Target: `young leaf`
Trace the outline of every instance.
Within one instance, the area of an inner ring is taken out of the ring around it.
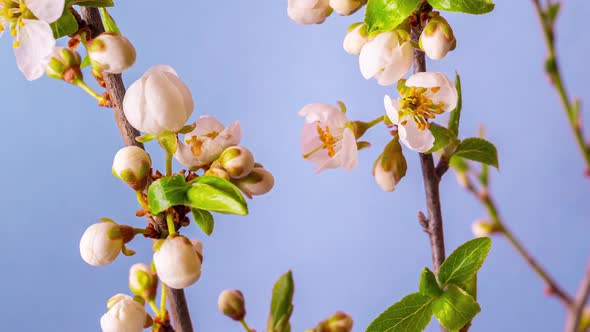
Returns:
[[[214,219],[211,213],[207,211],[199,209],[192,208],[191,211],[193,215],[194,220],[196,223],[207,236],[211,235],[214,229]]]
[[[187,185],[184,176],[180,175],[174,175],[176,176],[164,177],[153,182],[148,189],[148,201],[150,212],[155,215],[160,213],[169,207],[185,204],[185,198],[187,190]]]
[[[398,26],[416,10],[420,4],[420,0],[369,0],[366,8],[365,21],[369,33],[376,31],[385,31],[390,30]]]
[[[120,31],[116,23],[112,17],[105,8],[100,8],[100,12],[102,21],[105,31],[106,32],[120,34]]]
[[[430,297],[434,297],[439,296],[442,292],[439,286],[435,276],[433,272],[429,268],[424,268],[422,271],[420,281],[419,288],[422,295]]]
[[[432,311],[431,304],[433,300],[431,297],[425,296],[419,293],[414,293],[405,297],[399,302],[393,305],[387,309],[369,325],[366,332],[418,332],[423,331],[430,321],[432,316]]]
[[[244,215],[248,214],[247,205],[245,199],[237,187],[230,182],[215,176],[201,176],[190,182],[188,191],[186,204],[193,208],[221,213]]]
[[[281,276],[276,282],[273,287],[270,312],[267,325],[267,332],[289,332],[291,328],[289,321],[293,308],[293,303],[292,305],[294,290],[294,284],[291,270]]]
[[[457,156],[453,156],[449,162],[449,166],[454,169],[458,172],[466,172],[469,168],[469,164],[464,160],[466,159]]]
[[[67,9],[66,9],[58,20],[50,24],[53,34],[56,39],[60,38],[64,36],[72,34],[78,31],[78,23],[74,15]]]
[[[471,14],[484,14],[492,11],[495,5],[493,4],[492,0],[427,0],[435,9],[452,12],[459,12]]]
[[[453,134],[446,128],[435,123],[431,123],[429,130],[430,130],[432,134],[435,138],[434,146],[426,153],[432,153],[437,151],[445,147],[450,141],[453,137]]]
[[[499,168],[498,156],[496,147],[491,143],[483,139],[479,138],[469,138],[462,141],[461,142],[452,158],[456,156],[475,161]]]
[[[461,112],[462,108],[462,94],[460,77],[458,73],[456,73],[455,85],[458,95],[457,105],[455,109],[451,113],[449,119],[449,123],[448,128],[450,132],[455,136],[453,137],[458,137]]]
[[[83,6],[88,7],[111,7],[115,6],[113,0],[68,0],[66,3],[66,8],[68,8],[73,5]]]
[[[467,280],[475,275],[482,265],[488,255],[491,245],[491,238],[484,237],[471,240],[458,247],[443,263],[440,267],[438,274],[438,279],[442,288],[444,288],[447,284],[460,284],[467,281]]]
[[[481,310],[479,304],[468,293],[456,286],[450,285],[448,289],[439,297],[432,302],[432,310],[435,316],[440,323],[451,332],[455,332],[458,331],[473,319]]]

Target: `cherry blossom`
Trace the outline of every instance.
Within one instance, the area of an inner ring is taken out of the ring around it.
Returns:
[[[412,64],[413,56],[412,58],[413,50],[410,42],[407,38],[403,38],[397,31],[389,31],[378,35],[363,46],[360,52],[359,63],[360,69],[362,74],[365,79],[375,78],[380,85],[386,86],[394,84],[408,72]]]

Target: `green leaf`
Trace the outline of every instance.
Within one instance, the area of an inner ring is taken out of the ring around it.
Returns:
[[[74,15],[67,9],[66,9],[58,20],[50,24],[53,34],[56,39],[60,38],[64,36],[72,34],[78,31],[78,23]]]
[[[432,316],[432,311],[431,304],[433,299],[418,293],[414,293],[405,297],[399,302],[393,305],[387,309],[369,325],[366,332],[418,332],[423,331],[430,321]]]
[[[196,223],[207,236],[211,235],[214,229],[214,219],[211,213],[207,211],[199,209],[192,208],[191,210],[193,215],[194,220]]]
[[[459,287],[465,291],[475,299],[477,299],[477,273],[470,278],[462,282],[455,284]]]
[[[491,0],[427,0],[435,9],[452,12],[459,12],[471,14],[484,14],[492,11],[495,6]]]
[[[91,66],[90,58],[87,54],[83,59],[80,66],[81,69],[88,67],[90,64]],[[141,137],[143,137],[146,135],[137,137],[136,140],[141,143],[143,143],[140,141]]]
[[[461,284],[474,276],[481,267],[487,256],[491,247],[491,238],[483,237],[468,241],[456,249],[443,263],[440,267],[438,274],[438,279],[442,288],[444,288],[447,284]]]
[[[435,276],[433,272],[429,268],[424,268],[421,273],[420,283],[419,285],[420,293],[425,296],[431,297],[435,297],[441,295],[442,291],[439,286]]]
[[[369,0],[366,8],[365,21],[369,33],[377,31],[385,31],[393,29],[399,25],[415,11],[420,4],[420,0]]]
[[[187,192],[187,199],[186,204],[193,208],[222,213],[242,215],[247,215],[248,211],[245,199],[237,187],[230,182],[218,177],[205,175],[197,178],[189,183],[189,188]]]
[[[164,177],[153,182],[148,189],[148,201],[150,212],[155,215],[160,213],[169,207],[185,204],[185,198],[187,190],[187,185],[184,176],[180,175],[174,175],[176,176]]]
[[[440,323],[451,332],[455,332],[458,331],[472,320],[481,310],[479,304],[468,293],[456,286],[450,285],[448,289],[439,297],[432,302],[432,310],[435,316]]]
[[[462,94],[460,77],[458,73],[456,73],[455,84],[458,96],[457,105],[455,109],[451,113],[449,119],[449,123],[448,128],[450,132],[455,136],[453,137],[458,137],[459,131],[460,119],[462,107]]]
[[[549,3],[546,11],[545,14],[549,23],[553,25],[559,13],[561,5],[561,3],[557,2],[555,3]]]
[[[111,7],[115,6],[113,0],[68,0],[66,3],[66,8],[68,8],[74,5],[89,7]]]
[[[291,328],[289,322],[293,309],[293,303],[292,305],[294,290],[294,284],[291,270],[281,276],[276,282],[273,287],[270,312],[267,324],[267,332],[289,332]]]
[[[452,158],[456,156],[475,161],[499,168],[498,155],[496,147],[488,141],[480,138],[469,138],[462,141],[461,142]]]
[[[102,22],[105,30],[105,32],[120,34],[120,31],[116,23],[112,17],[105,8],[101,8],[100,10]]]
[[[449,163],[450,167],[454,169],[458,172],[466,172],[469,168],[469,164],[464,160],[466,159],[457,156],[453,156],[450,161]]]
[[[448,145],[454,135],[446,128],[435,123],[431,123],[429,129],[435,138],[434,146],[426,153],[432,153],[438,151]]]

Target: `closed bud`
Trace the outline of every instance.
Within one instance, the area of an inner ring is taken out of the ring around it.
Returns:
[[[445,57],[448,52],[455,49],[456,45],[456,40],[452,29],[446,20],[440,16],[435,16],[429,20],[420,37],[419,44],[422,49],[429,58],[433,60],[439,60]]]
[[[71,83],[83,80],[83,75],[80,68],[81,62],[81,58],[78,52],[65,47],[55,47],[53,54],[46,69],[47,76],[53,78],[66,81],[66,82]]]
[[[158,279],[156,275],[150,268],[150,267],[143,263],[138,263],[131,266],[129,276],[129,287],[132,292],[136,295],[140,296],[147,300],[153,300],[155,297],[158,283]]]
[[[348,31],[345,37],[343,44],[343,48],[350,54],[359,55],[363,47],[369,40],[367,29],[365,23],[355,23],[349,27]]]
[[[342,311],[338,311],[326,320],[319,323],[313,332],[348,332],[352,331],[353,321],[352,317]]]
[[[354,13],[364,6],[367,2],[367,0],[330,0],[330,7],[337,13],[344,16],[350,15]]]
[[[234,320],[239,321],[243,320],[246,314],[245,305],[245,300],[243,295],[241,291],[237,290],[225,290],[219,295],[218,302],[218,308],[220,312]]]
[[[103,266],[113,262],[123,249],[125,243],[129,242],[134,236],[133,230],[130,226],[120,225],[113,222],[102,222],[91,225],[84,233],[80,241],[80,254],[84,261],[93,266]]]
[[[486,220],[476,220],[472,225],[472,233],[473,233],[475,237],[488,237],[497,232],[500,230],[497,226],[491,223]]]
[[[123,294],[117,294],[110,299],[107,303],[108,311],[101,317],[100,322],[101,328],[103,332],[139,332],[143,331],[147,321],[150,319],[143,305],[136,301],[130,296]]]
[[[142,190],[146,187],[151,167],[151,157],[146,151],[136,146],[129,146],[121,149],[117,152],[113,160],[112,171],[113,175],[125,182],[135,190],[137,191]]]
[[[393,191],[399,182],[406,174],[407,166],[405,158],[398,140],[395,139],[387,144],[383,152],[376,161],[373,168],[373,174],[377,183],[381,188],[383,190],[389,192]]]
[[[212,166],[206,171],[204,175],[213,176],[218,177],[224,179],[228,181],[230,180],[230,176],[227,171],[220,167],[216,167]]]
[[[151,68],[138,80],[131,85],[127,91],[124,98],[124,112],[130,124],[135,128],[140,131],[157,136],[168,132],[177,132],[181,130],[192,113],[194,108],[194,104],[191,93],[187,86],[180,80],[173,68],[165,65],[158,65]]]
[[[228,172],[231,178],[238,179],[245,177],[251,172],[254,167],[254,157],[252,153],[246,148],[241,146],[235,146],[227,148],[223,151],[218,160],[219,165]]]
[[[236,179],[232,181],[244,194],[250,198],[253,196],[262,195],[266,194],[273,188],[274,184],[274,179],[273,175],[262,167],[256,167],[245,177],[240,179]]]
[[[168,286],[175,289],[182,289],[192,285],[198,281],[201,275],[202,255],[202,244],[197,241],[191,241],[183,236],[178,235],[169,237],[161,243],[158,250],[153,254],[153,259],[157,274],[161,281]]]
[[[136,57],[136,50],[130,41],[126,38],[118,34],[107,32],[105,32],[89,42],[88,47],[88,54],[92,65],[95,69],[109,73],[116,74],[120,74],[129,68],[135,63]]]
[[[327,17],[331,14],[333,10],[330,6],[330,0],[288,0],[288,16],[294,21],[300,24],[320,24],[324,22]]]

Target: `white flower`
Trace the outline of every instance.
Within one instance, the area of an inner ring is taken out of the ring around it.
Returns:
[[[182,128],[192,113],[194,108],[194,104],[191,93],[187,86],[179,79],[174,69],[165,65],[158,65],[151,68],[138,80],[131,85],[127,91],[124,100],[124,113],[131,125],[140,131],[155,135],[159,135],[169,132],[177,132]]]
[[[397,32],[391,31],[377,35],[374,39],[369,41],[361,50],[359,60],[360,69],[362,74],[365,79],[375,78],[380,85],[386,86],[394,84],[408,72],[412,64],[413,56],[413,51],[410,41],[400,40],[401,38]]]
[[[369,40],[367,31],[366,30],[366,25],[363,23],[359,23],[350,27],[346,36],[343,43],[343,48],[350,54],[358,55]]]
[[[332,7],[335,12],[341,15],[346,16],[352,14],[358,10],[367,3],[367,0],[330,0],[330,7]]]
[[[34,80],[40,78],[46,69],[52,54],[56,43],[50,24],[60,18],[64,9],[65,0],[4,0],[0,2],[0,37],[5,29],[9,29],[15,40],[13,45],[18,67],[28,80]]]
[[[108,301],[108,311],[100,319],[101,328],[103,332],[140,332],[144,330],[144,326],[146,322],[147,314],[143,305],[133,300],[130,296],[122,294],[117,294]]]
[[[179,289],[185,288],[193,284],[198,281],[201,275],[202,255],[202,244],[197,241],[192,242],[187,238],[183,236],[172,236],[163,241],[159,249],[153,254],[153,259],[158,277],[163,283],[172,288]]]
[[[88,53],[93,67],[97,69],[108,73],[119,74],[126,70],[134,64],[136,59],[136,50],[130,41],[126,38],[118,34],[105,32],[88,43]]]
[[[449,112],[455,109],[458,97],[456,89],[452,82],[442,73],[432,72],[416,73],[405,82],[406,87],[400,90],[401,98],[396,100],[386,95],[384,101],[386,111],[388,116],[392,123],[398,126],[399,137],[402,142],[411,149],[423,153],[428,151],[433,147],[435,139],[429,128],[430,125],[428,121],[445,112]]]
[[[305,123],[303,127],[301,140],[303,157],[318,165],[315,169],[320,172],[326,169],[335,168],[342,166],[346,170],[352,170],[358,165],[358,150],[355,136],[352,130],[348,125],[349,122],[344,113],[336,107],[325,103],[313,103],[306,106],[300,110],[299,115],[305,117]]]
[[[452,29],[446,20],[442,17],[436,16],[429,21],[422,33],[419,40],[419,44],[429,58],[433,60],[439,60],[445,57],[448,52],[456,48],[456,40]]]
[[[125,242],[125,233],[129,231],[128,226],[122,226],[112,222],[100,222],[92,225],[86,230],[81,239],[80,244],[80,254],[84,261],[93,266],[101,266],[106,265],[114,261],[123,248]]]
[[[228,173],[231,178],[238,179],[245,177],[253,170],[255,161],[252,153],[246,148],[242,146],[234,146],[230,147],[223,151],[218,160],[220,166]]]
[[[147,179],[151,168],[151,159],[149,154],[144,150],[136,146],[129,146],[121,149],[117,152],[114,158],[112,168],[112,173],[118,178],[130,185],[133,189],[138,190],[144,189],[147,183]]]
[[[329,0],[288,0],[288,16],[297,23],[304,24],[318,24],[323,23],[328,16],[332,13],[332,9],[329,4]]]
[[[195,129],[184,136],[184,141],[186,145],[179,141],[178,149],[175,156],[178,161],[186,167],[192,169],[196,169],[210,164],[217,159],[226,148],[239,144],[241,137],[241,130],[239,122],[235,122],[226,127],[213,116],[206,115],[201,117],[195,123]]]
[[[274,178],[272,174],[260,166],[256,166],[247,176],[241,179],[237,179],[231,180],[244,194],[250,198],[252,198],[252,196],[263,195],[269,192],[273,188],[274,184]]]

